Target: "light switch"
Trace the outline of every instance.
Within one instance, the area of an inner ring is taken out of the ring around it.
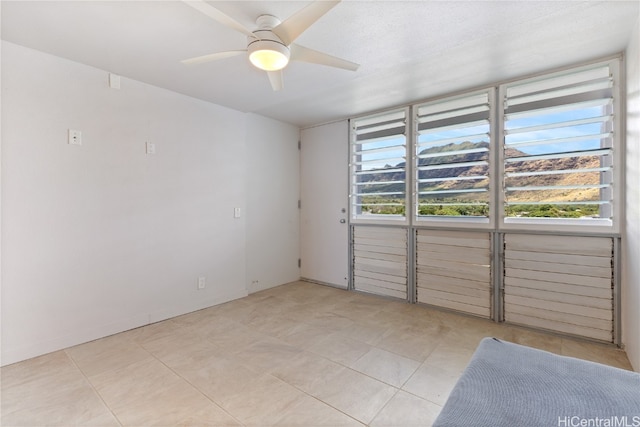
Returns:
[[[234,218],[240,218],[241,216],[241,208],[234,208]]]
[[[110,73],[109,76],[109,87],[113,89],[120,89],[120,76],[112,73]]]
[[[156,152],[156,148],[155,144],[150,142],[146,142],[146,154],[155,154]]]

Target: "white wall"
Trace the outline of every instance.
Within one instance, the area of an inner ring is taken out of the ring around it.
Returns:
[[[635,370],[640,372],[640,262],[640,197],[640,18],[636,25],[628,46],[626,54],[627,78],[627,115],[626,188],[626,231],[623,236],[622,281],[622,318],[623,339],[628,357]]]
[[[256,162],[252,151],[256,135],[269,135],[269,141],[291,141],[292,128],[124,78],[121,90],[109,89],[107,72],[7,43],[2,43],[2,365],[247,295],[247,272],[262,271],[262,267],[247,266],[256,258],[247,252],[258,224],[244,215],[234,219],[234,207],[246,208],[255,206],[254,192],[246,187],[255,177],[245,169]],[[292,158],[270,157],[272,171],[291,170]],[[83,145],[67,145],[68,128],[82,130]],[[281,179],[280,173],[262,170],[264,182]],[[156,143],[156,155],[145,155],[145,141]],[[196,290],[197,276],[206,276],[206,289]],[[272,248],[271,260],[279,263],[278,250]],[[283,203],[277,198],[261,202],[270,205]],[[277,274],[269,275],[269,283],[279,282]],[[298,242],[297,235],[284,237],[289,241]],[[289,271],[280,283],[292,279]]]
[[[3,45],[0,40],[0,310],[2,309],[2,260],[2,238],[1,240],[2,232],[2,188],[1,190],[2,182],[2,133],[2,105],[1,101],[2,97],[2,59],[2,50]],[[2,366],[2,358],[1,351],[3,347],[2,342],[2,316],[0,311],[0,366]],[[0,2],[0,24],[2,21],[2,2]],[[1,29],[1,23],[0,25],[0,31]]]
[[[251,293],[300,279],[300,273],[297,262],[300,255],[298,201],[300,193],[299,177],[300,173],[298,143],[300,128],[257,115],[249,114],[247,126],[247,200],[246,204],[247,264],[247,290]]]

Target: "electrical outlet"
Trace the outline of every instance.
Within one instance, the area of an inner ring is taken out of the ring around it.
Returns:
[[[68,129],[68,144],[75,145],[82,145],[82,135],[80,130]]]
[[[206,278],[203,276],[199,276],[201,277],[198,277],[197,285],[197,289],[200,290],[204,289],[206,286]]]

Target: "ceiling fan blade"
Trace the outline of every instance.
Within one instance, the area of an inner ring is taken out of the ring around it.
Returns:
[[[228,51],[215,53],[196,57],[180,61],[184,64],[189,65],[195,65],[213,61],[235,56],[241,55],[246,53],[246,50],[236,50],[232,51]]]
[[[331,55],[310,49],[299,45],[294,44],[290,46],[290,59],[292,60],[324,65],[352,71],[356,71],[360,65]]]
[[[282,70],[279,70],[275,71],[269,71],[267,72],[273,91],[277,91],[281,90],[284,86],[283,81],[283,75]]]
[[[308,5],[285,20],[272,30],[286,45],[291,44],[301,34],[326,13],[342,1],[340,0],[328,1],[318,0]]]
[[[210,5],[203,0],[183,0],[183,2],[220,23],[226,26],[242,33],[248,36],[257,37],[252,32],[240,23],[219,10]]]

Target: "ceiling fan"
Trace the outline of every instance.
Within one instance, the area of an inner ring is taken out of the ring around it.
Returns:
[[[328,1],[318,0],[311,3],[282,22],[277,17],[269,15],[262,15],[257,18],[256,22],[258,29],[251,31],[243,25],[214,7],[202,0],[182,0],[188,5],[226,26],[247,35],[247,49],[226,51],[196,57],[180,61],[185,64],[192,65],[199,64],[248,53],[249,59],[254,66],[267,72],[273,90],[277,91],[283,88],[283,80],[282,69],[286,67],[290,60],[307,62],[354,71],[358,70],[359,64],[304,47],[293,43],[295,39],[326,13],[338,4],[341,0]]]

